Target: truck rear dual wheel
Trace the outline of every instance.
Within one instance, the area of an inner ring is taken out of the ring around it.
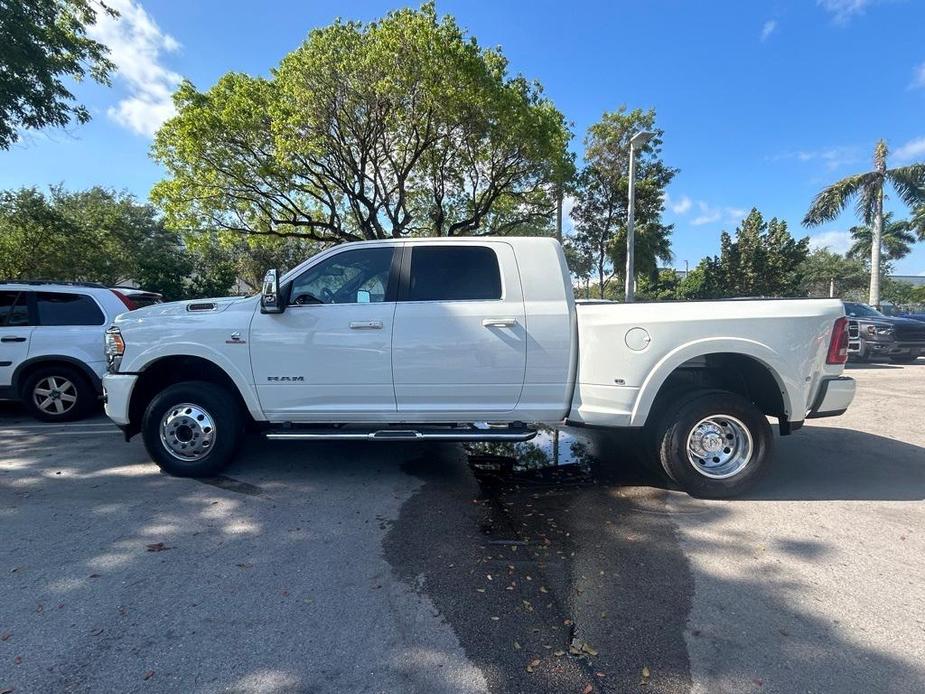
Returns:
[[[680,397],[662,415],[653,431],[656,454],[665,474],[692,496],[707,498],[726,498],[740,494],[757,481],[767,468],[771,454],[773,438],[767,418],[747,399],[727,391],[691,391]]]
[[[147,450],[156,464],[168,474],[184,477],[207,477],[216,475],[231,462],[238,448],[243,432],[243,417],[236,398],[223,387],[209,382],[189,381],[170,386],[154,397],[146,409],[142,423],[142,435]]]

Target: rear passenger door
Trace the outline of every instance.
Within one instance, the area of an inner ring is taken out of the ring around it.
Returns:
[[[33,329],[28,306],[28,297],[26,292],[12,291],[0,291],[0,389],[11,386],[13,373],[19,364],[25,360],[28,354]]]
[[[515,409],[523,387],[526,361],[526,333],[524,303],[513,248],[504,242],[461,243],[410,243],[405,246],[393,334],[392,367],[398,412],[421,420],[432,419],[446,421],[450,416],[468,413],[503,412]]]
[[[65,355],[82,361],[98,374],[105,372],[105,358],[103,350],[103,337],[106,326],[106,316],[97,301],[88,294],[80,292],[61,292],[33,291],[36,320],[36,326],[32,335],[31,354]]]

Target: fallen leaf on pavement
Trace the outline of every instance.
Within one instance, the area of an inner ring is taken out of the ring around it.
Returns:
[[[642,671],[642,678],[640,684],[642,686],[648,685],[650,676],[650,671],[647,666],[643,666]]]
[[[593,687],[592,684],[588,683],[584,688],[582,691],[582,694],[589,694],[593,691]]]
[[[104,629],[103,628],[94,629],[91,633],[92,636],[97,636],[103,633]]]
[[[534,672],[534,668],[535,668],[540,664],[541,660],[539,659],[535,659],[529,663],[526,668],[527,672],[532,673]]]
[[[2,634],[0,634],[0,641],[6,641],[10,639],[12,635],[12,632],[5,632]]]
[[[521,646],[518,641],[515,640],[513,643],[513,648],[516,650],[520,650],[521,648]]]
[[[152,678],[155,674],[155,671],[151,670],[146,672],[143,677],[144,680],[148,680]]]
[[[158,543],[146,544],[146,551],[151,552],[156,552],[165,551],[171,549],[162,542],[156,542]]]

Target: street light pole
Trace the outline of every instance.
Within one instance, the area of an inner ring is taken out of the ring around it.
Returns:
[[[644,146],[655,134],[647,131],[639,131],[630,138],[628,196],[627,243],[625,289],[625,303],[633,302],[635,297],[635,231],[634,227],[635,221],[635,165],[636,151]]]

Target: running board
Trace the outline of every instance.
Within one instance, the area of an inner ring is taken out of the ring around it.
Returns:
[[[391,428],[374,430],[355,428],[300,429],[295,427],[267,432],[265,438],[276,440],[342,440],[365,441],[441,441],[445,442],[494,441],[523,442],[533,438],[538,434],[535,429],[524,427],[498,427],[480,428],[474,427],[428,427],[416,429],[407,429]]]

